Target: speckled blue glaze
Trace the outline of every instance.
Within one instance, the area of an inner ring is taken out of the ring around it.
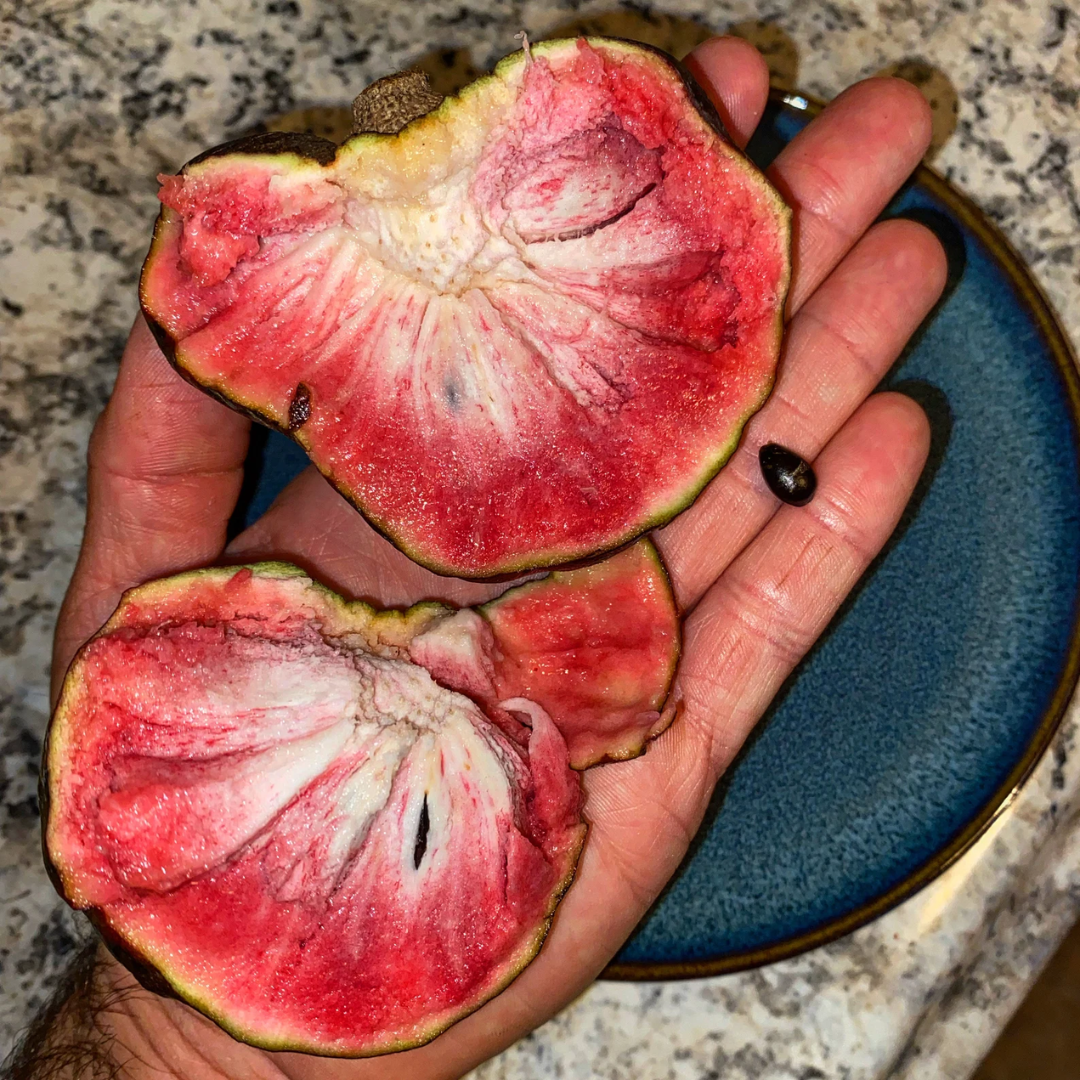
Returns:
[[[915,185],[901,194],[887,213],[915,216],[937,230],[950,250],[953,278],[947,298],[885,384],[909,392],[928,410],[934,431],[930,465],[896,536],[855,595],[787,686],[720,787],[693,848],[677,877],[616,959],[642,965],[708,960],[781,944],[859,909],[898,885],[934,857],[984,808],[1028,746],[1058,684],[1077,608],[1080,558],[1080,484],[1077,430],[1056,365],[1001,265],[930,192]],[[241,519],[252,521],[307,462],[302,450],[273,432],[251,460],[251,489]],[[799,113],[771,108],[750,151],[764,162],[805,122]]]

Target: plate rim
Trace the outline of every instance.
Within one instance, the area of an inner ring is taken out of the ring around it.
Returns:
[[[1063,669],[1049,704],[1023,754],[981,809],[941,848],[892,887],[846,913],[771,944],[697,960],[660,962],[618,961],[610,963],[598,977],[613,981],[683,980],[736,973],[789,959],[844,937],[901,904],[935,880],[969,851],[1009,808],[1051,744],[1080,680],[1080,603],[1074,615]],[[1020,255],[994,223],[969,198],[928,165],[920,164],[911,179],[948,206],[963,226],[986,246],[1035,320],[1038,334],[1060,371],[1068,408],[1080,433],[1080,370],[1076,351],[1041,286],[1031,274]],[[770,88],[769,101],[815,117],[827,104],[810,94]],[[1080,447],[1073,463],[1080,474]]]

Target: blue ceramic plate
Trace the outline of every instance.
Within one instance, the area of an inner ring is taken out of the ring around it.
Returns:
[[[916,218],[936,230],[949,252],[951,272],[946,298],[885,382],[919,400],[931,418],[934,435],[929,468],[892,543],[783,692],[718,790],[700,833],[679,873],[607,972],[614,978],[667,978],[721,973],[780,959],[846,933],[897,903],[936,876],[975,841],[1045,749],[1076,680],[1080,505],[1078,422],[1080,394],[1068,345],[1037,290],[1003,240],[966,200],[925,169],[887,211]],[[307,460],[284,436],[268,434],[256,446],[240,520],[252,521]],[[806,123],[812,107],[800,98],[775,98],[750,150],[763,165]]]

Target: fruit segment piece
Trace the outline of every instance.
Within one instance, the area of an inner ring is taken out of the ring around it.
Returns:
[[[580,787],[554,716],[564,714],[573,738],[612,739],[602,707],[634,728],[640,712],[656,727],[679,643],[662,572],[651,545],[643,541],[602,568],[556,574],[509,591],[480,615],[426,603],[400,613],[347,602],[285,564],[195,571],[127,592],[109,624],[80,651],[68,674],[48,736],[45,770],[46,848],[57,886],[73,907],[88,909],[107,939],[136,971],[157,971],[174,991],[241,1039],[269,1048],[358,1057],[424,1043],[507,985],[538,951],[559,898],[570,883],[584,834]],[[449,624],[469,614],[486,630],[490,649],[461,649],[455,670]],[[660,626],[656,642],[603,630],[604,615],[615,625],[653,620]],[[562,656],[566,687],[544,657]],[[530,621],[538,628],[533,657],[527,640]]]
[[[567,744],[572,768],[583,769],[601,761],[634,757],[672,721],[673,711],[665,707],[679,652],[678,616],[666,575],[653,545],[645,541],[589,567],[559,572],[518,587],[478,609],[465,609],[436,621],[410,644],[410,655],[440,680],[494,709],[506,709],[506,699],[521,698],[536,702],[553,718]]]
[[[162,179],[162,211],[140,285],[143,308],[184,376],[296,438],[327,477],[379,528],[414,559],[442,573],[483,577],[562,563],[615,548],[686,507],[732,452],[746,419],[763,403],[774,377],[788,277],[789,212],[776,192],[720,131],[719,122],[668,57],[629,42],[583,39],[539,43],[394,135],[360,134],[342,145],[277,135],[227,146]]]

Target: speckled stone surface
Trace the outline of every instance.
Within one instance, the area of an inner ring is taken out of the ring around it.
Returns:
[[[513,47],[518,29],[541,35],[572,17],[609,11],[614,3],[471,2],[467,3],[162,0],[135,5],[117,0],[1,0],[0,5],[0,703],[0,1054],[47,993],[80,929],[56,900],[40,865],[34,789],[39,743],[47,719],[48,638],[78,547],[83,512],[83,455],[93,420],[105,400],[136,304],[134,287],[156,207],[154,175],[174,168],[199,149],[300,105],[343,102],[368,81],[441,48],[467,48],[480,68]],[[970,1074],[1080,909],[1080,719],[1075,705],[1050,755],[987,836],[934,885],[892,913],[847,939],[786,963],[738,976],[664,985],[598,984],[554,1021],[475,1073],[477,1077],[744,1078],[960,1078]],[[913,75],[943,102],[943,135],[952,91],[959,103],[958,123],[933,162],[990,213],[1032,266],[1074,340],[1080,339],[1080,19],[1068,6],[1019,0],[739,3],[676,2],[653,5],[651,12],[696,19],[717,31],[733,26],[765,46],[779,77],[826,98],[864,75],[888,69]]]

